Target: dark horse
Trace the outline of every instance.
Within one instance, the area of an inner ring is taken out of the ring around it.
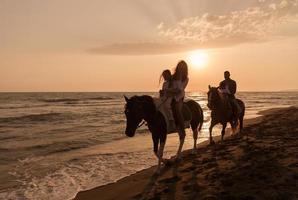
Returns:
[[[127,136],[132,137],[135,135],[136,130],[139,126],[142,121],[145,120],[151,133],[152,133],[153,147],[154,152],[158,159],[158,171],[160,170],[163,154],[165,144],[167,136],[167,126],[166,121],[162,113],[158,111],[154,103],[154,99],[150,96],[145,95],[143,96],[134,96],[130,98],[125,97],[126,103],[125,109],[125,113],[127,121],[125,133]],[[193,100],[188,100],[190,101],[185,102],[191,112],[192,117],[191,120],[191,127],[193,132],[194,144],[194,149],[196,149],[196,145],[198,134],[202,127],[203,121],[203,112],[199,104]],[[185,137],[183,134],[179,134],[180,143],[179,148],[177,154],[177,158],[179,158],[181,152]]]
[[[239,99],[237,99],[237,101],[241,109],[241,110],[237,117],[237,122],[233,116],[233,110],[232,110],[230,105],[229,105],[227,97],[226,97],[220,92],[219,91],[217,87],[213,87],[209,86],[208,97],[208,102],[207,106],[211,111],[211,122],[209,130],[210,136],[210,144],[214,144],[214,142],[212,138],[212,130],[215,125],[219,123],[222,124],[221,139],[223,141],[225,133],[225,129],[227,125],[227,123],[230,123],[233,131],[234,132],[239,121],[240,125],[240,132],[242,131],[243,127],[243,120],[245,112],[245,104]]]

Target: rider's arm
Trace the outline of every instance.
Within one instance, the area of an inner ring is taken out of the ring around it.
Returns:
[[[235,94],[237,89],[237,85],[235,81],[233,81],[232,85],[231,83],[231,88],[229,88],[231,93],[231,94]]]
[[[220,90],[221,89],[225,89],[225,82],[223,81],[221,81],[219,85]]]

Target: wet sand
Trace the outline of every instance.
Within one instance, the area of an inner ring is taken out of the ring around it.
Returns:
[[[211,146],[206,142],[200,144],[197,153],[192,155],[190,151],[184,151],[182,161],[177,163],[171,160],[168,165],[164,166],[160,175],[154,175],[156,166],[147,169],[122,179],[114,183],[81,192],[74,198],[77,200],[108,200],[117,199],[122,200],[135,199],[207,199],[244,199],[248,200],[253,199],[298,199],[298,107],[289,107],[291,108],[273,109],[260,113],[264,116],[254,119],[245,121],[245,128],[242,134],[237,136],[227,136],[223,143],[219,142],[219,137],[216,138],[216,144]]]

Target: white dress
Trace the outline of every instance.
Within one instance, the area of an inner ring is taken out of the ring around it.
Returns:
[[[172,98],[173,97],[168,97],[167,95],[163,95],[161,98],[161,99],[163,102],[165,110],[165,112],[169,120],[174,120],[174,119],[171,106]],[[163,84],[162,90],[164,90],[169,89],[170,83],[167,81],[166,80]]]
[[[174,96],[174,100],[175,98],[176,102],[178,102],[182,99],[183,99],[185,95],[185,89],[188,83],[189,79],[188,78],[183,81],[179,80],[174,80],[173,83],[173,87],[174,89],[178,89],[180,91]]]

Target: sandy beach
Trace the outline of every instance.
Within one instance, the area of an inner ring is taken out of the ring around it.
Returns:
[[[262,112],[262,117],[246,121],[246,126],[241,136],[227,136],[224,142],[220,143],[217,138],[216,145],[211,146],[206,143],[201,143],[195,156],[189,151],[183,151],[183,160],[178,163],[171,161],[169,165],[165,166],[159,176],[154,175],[155,166],[120,180],[114,183],[78,193],[75,200],[91,200],[98,199],[102,200],[123,199],[216,199],[298,199],[297,183],[298,179],[298,123],[298,107],[289,107],[291,108],[273,109]]]

